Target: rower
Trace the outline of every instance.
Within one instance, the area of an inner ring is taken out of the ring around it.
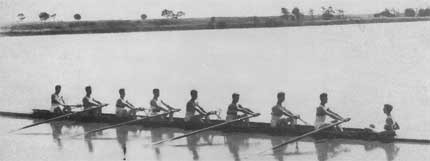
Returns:
[[[285,99],[285,93],[283,92],[279,92],[277,95],[277,103],[273,108],[272,106],[272,111],[271,116],[272,114],[271,123],[271,127],[290,126],[296,125],[297,124],[297,120],[300,116],[299,115],[295,115],[290,111],[288,110],[282,105]],[[281,117],[285,115],[288,118],[283,118]]]
[[[209,118],[209,113],[204,110],[201,106],[200,107],[197,101],[196,103],[196,100],[198,96],[198,92],[195,90],[191,90],[190,95],[191,95],[191,99],[187,102],[186,107],[186,114],[184,120],[186,122],[198,122],[202,123],[201,117],[205,117],[206,122]],[[199,114],[200,115],[195,115],[196,110]]]
[[[327,93],[323,93],[321,94],[320,95],[320,105],[317,107],[316,112],[315,129],[321,128],[321,127],[329,125],[329,124],[325,122],[326,118],[326,116],[328,116],[335,120],[334,122],[343,120],[345,119],[338,114],[334,112],[327,107],[325,106],[328,101],[328,97]],[[337,125],[337,129],[341,131],[343,130],[338,126]]]
[[[383,108],[383,112],[385,113],[387,117],[385,121],[384,130],[385,130],[384,133],[390,133],[395,135],[395,130],[401,129],[400,128],[398,124],[393,118],[391,114],[392,109],[393,111],[393,106],[389,104],[385,104]]]
[[[136,113],[137,108],[127,100],[125,98],[125,90],[126,89],[123,88],[119,89],[120,98],[116,101],[116,115],[120,117],[133,117],[137,114]],[[128,108],[129,108],[129,110],[125,109]]]
[[[228,107],[226,119],[226,121],[234,120],[244,116],[253,114],[254,112],[253,113],[250,109],[242,107],[238,102],[240,97],[240,95],[236,93],[233,93],[232,96],[232,102]],[[242,115],[238,115],[238,112],[242,112],[244,114]],[[245,122],[248,122],[250,120],[245,120]]]
[[[98,101],[91,97],[92,91],[92,90],[91,86],[87,86],[86,88],[85,86],[86,96],[82,99],[84,110],[97,106],[99,106],[104,105],[99,101]],[[101,107],[100,109],[88,111],[88,115],[91,116],[98,116],[102,114]]]
[[[168,105],[161,100],[159,100],[160,92],[160,90],[156,88],[154,89],[153,90],[153,97],[150,102],[151,112],[152,115],[156,115],[161,111],[167,112],[175,110],[178,110]],[[173,121],[173,112],[171,113],[169,113],[169,120],[172,121]],[[161,102],[161,103],[164,107],[161,106],[159,102]]]
[[[53,112],[57,114],[62,114],[66,106],[65,102],[63,98],[60,94],[61,90],[61,86],[60,85],[56,85],[55,88],[55,94],[54,92],[51,96],[51,112]]]

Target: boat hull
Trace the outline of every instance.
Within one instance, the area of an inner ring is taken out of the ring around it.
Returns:
[[[246,123],[240,122],[241,123],[232,124],[215,128],[214,130],[225,132],[256,133],[279,136],[297,136],[314,130],[314,126],[302,125],[298,125],[290,127],[272,128],[269,123],[253,122]],[[430,140],[416,139],[405,139],[395,138],[395,135],[373,132],[367,129],[351,128],[343,128],[343,132],[339,132],[335,130],[326,130],[311,136],[317,139],[323,138],[326,139],[333,139],[337,138],[346,139],[351,139],[372,141],[391,142],[400,142],[423,143],[430,143]],[[175,117],[172,121],[156,119],[144,119],[132,124],[147,127],[165,127],[178,128],[186,130],[190,130],[199,129],[225,122],[224,120],[211,120],[207,123],[203,124],[199,123],[185,123],[183,118],[179,118]],[[122,118],[118,117],[113,114],[103,114],[98,117],[91,117],[77,114],[65,118],[62,120],[68,120],[86,123],[102,123],[115,124],[131,120],[134,118]],[[17,117],[22,118],[45,119],[49,119],[58,116],[47,110],[34,109],[32,113],[24,113],[0,112],[1,116]]]

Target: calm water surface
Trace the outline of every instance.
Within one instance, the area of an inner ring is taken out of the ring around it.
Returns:
[[[118,96],[117,89],[126,88],[128,100],[137,105],[148,107],[152,88],[160,88],[162,99],[178,108],[184,108],[190,89],[197,89],[200,93],[199,104],[211,110],[226,108],[234,91],[241,94],[241,104],[262,113],[255,121],[268,122],[270,118],[270,107],[275,104],[276,92],[287,91],[286,106],[309,122],[313,122],[319,94],[326,91],[329,95],[329,106],[340,114],[353,118],[345,127],[366,127],[373,123],[380,129],[385,121],[381,108],[386,102],[394,105],[393,115],[401,126],[400,137],[413,138],[430,138],[430,121],[428,116],[430,103],[430,45],[430,22],[408,23],[260,29],[162,32],[16,37],[0,37],[0,111],[30,112],[34,108],[48,108],[50,95],[55,84],[62,84],[65,100],[71,104],[78,104],[84,95],[84,86],[93,85],[93,97],[113,105]],[[279,142],[282,138],[244,134],[233,134],[209,133],[203,136],[178,140],[156,149],[143,146],[160,138],[184,133],[175,129],[138,129],[131,127],[108,130],[89,139],[82,138],[72,139],[68,136],[102,125],[70,125],[60,122],[61,130],[55,125],[44,125],[26,130],[19,134],[6,134],[9,130],[34,122],[30,120],[1,118],[0,146],[5,147],[0,150],[1,160],[121,160],[124,156],[122,147],[126,146],[126,159],[131,160],[220,160],[356,160],[429,160],[429,146],[405,144],[354,143],[338,140],[321,143],[306,141],[299,143],[297,153],[295,145],[290,145],[281,153],[258,156],[254,154]],[[115,110],[112,105],[105,108],[104,112],[110,113]]]

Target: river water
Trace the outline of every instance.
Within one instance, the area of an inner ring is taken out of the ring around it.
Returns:
[[[275,104],[277,91],[286,91],[286,106],[309,122],[313,122],[319,94],[326,91],[329,96],[329,108],[353,120],[343,126],[354,127],[365,127],[374,123],[381,130],[385,117],[382,111],[382,105],[388,103],[394,106],[393,115],[400,125],[399,136],[405,138],[429,138],[430,110],[430,54],[430,22],[407,23],[303,27],[156,32],[105,34],[91,34],[17,37],[0,37],[0,111],[30,112],[34,108],[49,108],[49,98],[55,84],[62,84],[65,101],[71,104],[81,103],[85,86],[92,85],[94,98],[112,104],[102,110],[107,113],[112,113],[119,88],[126,88],[127,100],[139,106],[148,107],[153,88],[160,88],[162,100],[178,108],[184,108],[191,89],[198,89],[200,105],[210,110],[222,108],[224,113],[234,91],[241,94],[241,104],[261,113],[254,121],[270,122],[270,108]],[[0,147],[0,160],[121,160],[123,156],[122,147],[125,138],[127,150],[126,155],[128,160],[209,160],[326,160],[429,160],[429,145],[394,144],[342,141],[337,140],[320,143],[309,141],[299,142],[297,153],[295,145],[289,145],[283,155],[271,155],[255,156],[256,153],[280,142],[283,138],[245,134],[225,134],[211,132],[202,136],[175,141],[157,150],[143,145],[160,138],[183,133],[174,129],[140,129],[136,127],[108,130],[94,137],[91,145],[86,138],[70,139],[70,135],[82,132],[89,127],[102,125],[74,125],[59,122],[54,125],[43,125],[23,131],[18,134],[6,134],[9,130],[34,122],[29,120],[1,118]],[[182,111],[178,116],[184,116]]]

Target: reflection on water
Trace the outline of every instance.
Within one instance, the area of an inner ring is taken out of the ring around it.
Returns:
[[[249,141],[248,143],[249,138],[240,134],[234,133],[232,134],[226,134],[225,137],[225,141],[228,146],[228,148],[233,157],[235,161],[240,161],[239,149],[242,148],[243,148],[247,149],[249,146]]]
[[[342,147],[341,142],[339,142],[331,140],[321,139],[323,140],[315,140],[314,142],[317,153],[317,155],[318,161],[326,161],[330,159],[335,157],[341,153],[345,152],[349,152],[349,149],[347,148]]]
[[[190,152],[191,152],[193,160],[199,160],[200,158],[199,154],[198,153],[198,146],[207,145],[212,145],[213,143],[213,135],[212,135],[209,133],[199,133],[201,134],[192,135],[186,138],[187,143],[187,147]],[[203,140],[204,142],[204,144],[197,144],[201,141],[199,140]]]
[[[61,151],[62,148],[62,144],[61,140],[60,135],[62,135],[62,129],[64,124],[60,122],[52,122],[51,121],[50,126],[52,129],[52,136],[55,144],[56,143]]]
[[[395,160],[395,159],[397,155],[400,150],[400,148],[393,143],[387,143],[383,144],[375,142],[371,142],[364,145],[365,152],[366,151],[372,151],[376,149],[381,148],[385,151],[387,161],[391,161]]]
[[[314,143],[317,153],[317,155],[318,161],[326,161],[337,156],[342,153],[348,152],[352,151],[348,148],[343,146],[346,145],[358,145],[363,147],[366,152],[370,152],[376,149],[380,148],[384,150],[385,152],[387,161],[394,161],[400,149],[399,147],[394,144],[396,143],[391,143],[369,142],[361,141],[345,140],[341,139],[337,140],[330,140],[324,139],[322,140],[315,140]]]
[[[278,161],[283,161],[284,159],[285,150],[287,149],[288,145],[284,145],[286,146],[283,146],[273,150],[273,154],[275,159]],[[271,138],[271,141],[272,147],[277,145],[283,142],[287,141],[288,140],[284,137],[279,137],[275,136]]]
[[[126,155],[127,149],[126,144],[128,137],[128,131],[127,127],[123,127],[125,126],[121,127],[118,127],[116,128],[117,140],[122,150],[123,154],[123,160],[126,160]]]
[[[167,136],[166,137],[166,138],[170,138],[174,137],[174,131],[172,129],[168,128],[152,128],[154,129],[150,129],[151,138],[151,142],[157,142],[163,140],[163,135]],[[153,148],[155,153],[156,159],[160,161],[161,159],[162,154],[161,153],[160,147],[156,146],[154,147]]]
[[[300,149],[299,142],[294,142],[296,143],[289,144],[278,148],[273,150],[273,155],[276,161],[283,161],[284,159],[284,157],[286,157],[290,155],[306,155],[314,153],[312,152],[301,152]],[[292,138],[289,137],[284,137],[276,136],[272,136],[270,139],[272,147],[280,144]],[[286,152],[288,145],[290,145],[290,152]],[[294,148],[293,146],[294,144]]]
[[[92,142],[93,138],[94,137],[103,135],[103,131],[97,131],[99,132],[89,133],[89,134],[84,136],[84,139],[88,147],[88,151],[90,152],[94,152],[94,147]],[[84,132],[85,133],[102,127],[105,126],[97,123],[90,123],[86,124],[82,124],[82,125]]]
[[[93,133],[77,140],[84,140],[89,153],[93,155],[105,151],[108,146],[111,145],[111,140],[116,140],[116,146],[113,150],[117,149],[118,153],[113,153],[108,155],[118,156],[121,154],[123,161],[137,156],[135,152],[140,152],[145,153],[145,158],[152,153],[154,160],[162,161],[165,160],[172,160],[172,154],[178,155],[178,160],[188,156],[194,160],[207,160],[208,155],[214,155],[221,154],[225,156],[226,151],[230,153],[229,157],[221,160],[231,160],[238,161],[243,160],[243,155],[247,155],[253,153],[248,151],[250,149],[260,149],[263,147],[275,146],[292,138],[278,136],[256,135],[237,133],[206,132],[186,137],[179,141],[187,144],[181,144],[169,143],[165,146],[148,148],[140,146],[130,148],[128,144],[144,144],[138,141],[146,138],[148,142],[155,142],[188,132],[181,129],[173,128],[144,128],[140,126],[123,126],[109,131]],[[371,154],[377,154],[377,156],[384,154],[377,151],[382,150],[386,153],[381,159],[389,161],[395,160],[400,151],[400,147],[393,143],[367,142],[363,141],[339,139],[332,139],[314,140],[306,137],[304,140],[281,147],[273,151],[273,156],[270,160],[282,161],[294,158],[305,158],[309,155],[314,155],[315,160],[322,161],[334,160],[346,157],[350,155],[357,155],[364,151],[364,155]],[[65,146],[71,144],[63,142],[71,142],[77,139],[65,139],[69,136],[77,133],[81,133],[100,128],[108,124],[102,124],[92,123],[80,124],[75,122],[62,121],[58,122],[52,122],[48,125],[53,134],[36,132],[30,133],[20,133],[33,137],[52,135],[52,140],[60,151],[69,151],[76,146],[69,147]],[[95,151],[94,140],[97,140],[100,150]],[[262,147],[256,144],[267,144]],[[189,151],[183,154],[182,150]],[[215,160],[217,156],[209,159]],[[113,139],[112,135],[117,135]]]

